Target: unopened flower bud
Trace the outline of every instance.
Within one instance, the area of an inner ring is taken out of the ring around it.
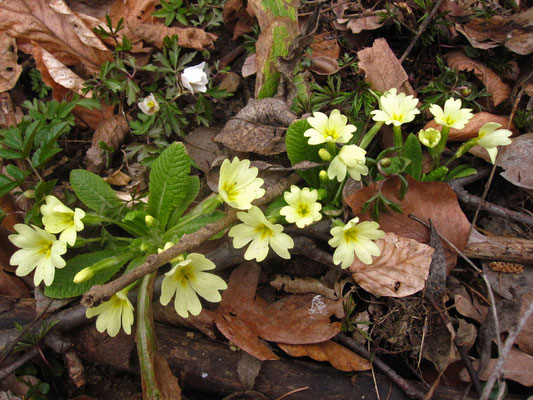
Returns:
[[[327,182],[329,180],[328,176],[327,171],[323,170],[319,172],[319,178],[321,182]]]
[[[147,215],[146,217],[145,215],[145,221],[148,227],[156,227],[157,225],[157,220],[153,217],[151,215]]]
[[[81,283],[86,281],[92,278],[95,274],[95,272],[93,268],[89,267],[87,267],[78,272],[73,279],[74,284],[75,283]]]
[[[380,165],[383,167],[387,167],[391,165],[392,161],[390,158],[384,158],[380,161]]]
[[[28,190],[23,193],[23,196],[28,199],[34,199],[35,197],[35,190]]]
[[[318,152],[319,157],[324,161],[330,161],[332,158],[331,154],[325,148],[321,148]]]

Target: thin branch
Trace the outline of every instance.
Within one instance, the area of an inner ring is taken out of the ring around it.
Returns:
[[[135,269],[104,285],[95,285],[87,292],[82,297],[81,304],[88,308],[100,303],[103,300],[110,298],[113,294],[146,275],[155,271],[160,267],[184,252],[191,251],[216,234],[228,227],[236,221],[237,210],[231,208],[224,218],[212,224],[206,226],[194,233],[184,235],[177,244],[158,254],[153,254],[149,256],[144,263]],[[276,185],[270,188],[263,198],[256,201],[255,204],[259,206],[267,204],[276,197],[281,194],[293,184],[296,184],[300,179],[299,175],[295,174],[291,174],[288,178],[283,179]]]

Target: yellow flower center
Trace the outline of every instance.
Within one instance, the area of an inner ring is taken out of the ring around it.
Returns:
[[[151,111],[152,110],[155,108],[155,104],[154,102],[150,100],[150,101],[147,102],[147,105]]]
[[[329,137],[333,139],[337,139],[338,137],[337,131],[334,129],[330,129],[329,127],[325,129],[324,133],[324,137],[327,138]]]
[[[358,233],[357,229],[352,229],[354,228],[347,230],[345,230],[343,235],[344,239],[347,243],[353,242],[357,242],[358,240]]]
[[[178,283],[181,287],[183,287],[187,286],[189,281],[193,279],[194,279],[194,273],[191,264],[180,267],[175,274],[175,278]]]
[[[263,224],[262,224],[255,228],[255,233],[256,233],[260,236],[261,240],[265,240],[265,239],[274,235],[274,233],[267,225]]]
[[[297,212],[300,216],[304,217],[308,215],[309,214],[309,210],[308,206],[304,204],[300,204],[298,207]]]
[[[47,258],[51,256],[51,251],[53,243],[52,241],[43,240],[41,243],[41,246],[38,253],[41,254],[45,255]]]
[[[237,191],[235,187],[236,186],[235,182],[230,182],[232,183],[224,183],[222,189],[226,194],[227,196],[227,201],[235,201],[237,197],[238,193],[238,189]]]

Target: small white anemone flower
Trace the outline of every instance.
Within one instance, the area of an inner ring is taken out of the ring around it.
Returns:
[[[421,129],[418,134],[419,141],[424,145],[429,148],[434,148],[440,142],[441,138],[441,132],[438,130],[433,128],[430,128],[426,129]]]
[[[77,232],[85,229],[82,220],[85,216],[85,212],[81,208],[76,208],[74,211],[65,205],[58,199],[54,196],[49,195],[45,197],[46,203],[41,206],[40,210],[42,215],[43,215],[42,220],[46,231],[54,234],[61,233],[59,240],[68,243],[71,247],[75,244],[77,236]]]
[[[333,257],[335,265],[341,263],[341,268],[348,268],[353,262],[355,254],[364,264],[372,264],[372,256],[379,256],[380,252],[379,247],[372,241],[381,238],[386,234],[379,229],[379,223],[366,221],[358,224],[359,218],[355,217],[345,225],[336,226],[332,228],[330,232],[333,238],[328,241],[329,245],[336,248]]]
[[[200,63],[200,64],[190,67],[185,68],[181,74],[180,79],[183,86],[192,93],[202,92],[202,93],[207,91],[207,86],[208,80],[207,75],[204,70],[205,62]]]
[[[56,268],[61,269],[66,265],[65,260],[60,256],[67,252],[65,242],[57,240],[55,235],[35,226],[31,227],[23,224],[17,224],[13,227],[18,234],[13,234],[8,237],[11,242],[20,248],[11,256],[10,265],[18,265],[16,272],[16,276],[26,276],[35,269],[34,278],[34,283],[37,287],[43,280],[46,286],[51,285],[54,279]]]
[[[435,118],[434,119],[437,124],[451,128],[459,129],[463,129],[468,122],[473,117],[472,110],[468,108],[461,108],[462,103],[460,99],[455,100],[450,98],[445,102],[443,110],[438,104],[432,104],[429,109]]]
[[[475,143],[485,148],[487,151],[493,164],[495,162],[497,154],[497,147],[509,145],[512,141],[509,137],[512,135],[512,131],[505,129],[498,129],[502,125],[492,122],[490,122],[483,125],[479,130],[478,137],[474,139]]]
[[[198,295],[211,302],[221,302],[221,296],[219,291],[227,288],[226,282],[218,276],[204,271],[215,269],[215,264],[203,255],[196,253],[191,253],[184,259],[177,258],[171,261],[174,265],[172,269],[166,273],[162,283],[160,302],[165,307],[175,295],[174,307],[176,311],[181,317],[186,318],[191,314],[195,316],[200,314],[202,307]],[[165,246],[165,250],[174,244],[168,242]]]
[[[235,157],[230,163],[229,159],[225,159],[221,166],[220,170],[218,188],[220,198],[230,206],[242,210],[250,209],[252,207],[251,203],[256,199],[263,197],[265,190],[261,188],[264,182],[262,178],[257,178],[258,173],[258,169],[255,167],[250,168],[250,161],[246,159],[242,161]]]
[[[111,337],[115,337],[120,330],[121,326],[126,334],[131,334],[131,328],[134,321],[133,306],[127,296],[127,290],[123,289],[113,295],[110,299],[95,307],[89,308],[86,311],[86,317],[90,318],[97,315],[96,326],[97,330],[101,333],[107,330],[108,335]]]
[[[304,136],[309,138],[307,142],[311,145],[316,145],[329,142],[338,143],[346,143],[353,137],[352,133],[356,131],[356,126],[347,123],[347,117],[341,114],[339,110],[335,109],[330,113],[329,118],[326,114],[319,112],[314,112],[312,117],[307,118],[308,123],[313,127],[304,131]]]
[[[341,148],[338,155],[330,162],[327,173],[330,180],[336,179],[340,182],[344,181],[347,172],[354,180],[358,181],[361,180],[361,175],[368,175],[368,168],[365,164],[365,157],[366,151],[356,145],[346,145]]]
[[[280,209],[280,214],[284,216],[289,223],[295,223],[298,228],[303,228],[307,225],[311,224],[316,221],[319,221],[322,217],[320,210],[322,209],[322,205],[317,202],[318,194],[318,190],[306,188],[300,189],[298,186],[292,185],[290,191],[284,193],[284,198],[288,205]]]
[[[373,120],[377,122],[383,122],[388,125],[400,126],[405,123],[413,121],[416,115],[421,112],[417,109],[418,99],[410,95],[408,96],[403,93],[397,93],[397,88],[392,88],[386,92],[381,96],[379,101],[380,105],[380,110],[375,110],[371,112]]]
[[[159,104],[152,93],[149,96],[145,97],[142,101],[138,103],[138,106],[144,114],[152,115],[156,114],[158,112],[160,108]]]
[[[279,224],[273,224],[269,222],[261,210],[257,206],[253,206],[248,212],[241,212],[237,213],[237,217],[243,222],[231,228],[227,236],[233,237],[233,246],[238,249],[243,247],[250,243],[243,257],[247,260],[255,259],[259,262],[265,259],[269,251],[269,246],[281,257],[285,259],[290,259],[290,254],[288,250],[294,247],[293,239],[288,235],[283,232],[283,226]]]

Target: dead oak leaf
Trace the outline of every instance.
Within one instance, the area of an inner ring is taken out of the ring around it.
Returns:
[[[90,41],[87,36],[88,32],[83,26],[84,22],[75,15],[62,0],[47,1],[43,0],[3,0],[0,4],[0,31],[4,31],[10,36],[16,39],[19,49],[26,53],[31,54],[33,46],[32,42],[36,42],[44,49],[50,53],[62,63],[66,65],[81,64],[92,72],[99,72],[101,64],[112,59],[111,52],[102,48],[106,48],[95,35]]]
[[[372,30],[377,29],[381,27],[385,24],[386,20],[381,16],[376,14],[387,10],[377,10],[373,12],[373,15],[364,15],[359,17],[351,18],[347,23],[346,27],[352,31],[352,33],[357,34],[365,30]]]
[[[447,62],[450,67],[459,71],[473,71],[485,86],[488,92],[492,94],[492,99],[495,106],[496,106],[509,98],[511,93],[511,88],[505,83],[501,79],[495,72],[483,64],[468,57],[461,51],[455,51],[446,55]]]
[[[384,92],[392,88],[396,88],[407,95],[416,95],[408,80],[407,74],[385,39],[376,39],[372,47],[366,48],[357,52],[359,60],[359,68],[365,72],[366,78],[372,89],[382,92]]]
[[[133,35],[140,39],[159,48],[163,47],[163,39],[168,36],[170,37],[174,35],[178,35],[178,45],[182,47],[191,48],[198,50],[213,49],[215,40],[217,39],[217,35],[210,33],[198,28],[190,28],[168,27],[161,23],[139,23],[134,20],[126,23]]]
[[[232,272],[228,285],[228,289],[222,293],[222,301],[215,313],[214,321],[221,332],[236,345],[257,358],[264,360],[274,360],[278,358],[260,338],[275,342],[294,344],[305,344],[322,342],[335,336],[340,330],[341,324],[337,322],[330,322],[330,317],[334,314],[338,317],[343,317],[342,302],[329,300],[319,295],[296,295],[288,296],[271,304],[256,295],[256,291],[261,270],[257,263],[247,262],[242,264]]]
[[[278,343],[278,346],[288,354],[294,357],[309,357],[318,361],[327,361],[335,368],[344,372],[361,371],[366,371],[371,369],[371,365],[369,361],[339,344],[330,340],[321,343],[300,345],[293,345]]]
[[[445,183],[439,182],[418,182],[411,177],[407,177],[409,188],[403,200],[398,199],[398,191],[400,187],[400,180],[392,177],[384,182],[378,182],[345,196],[344,200],[351,208],[354,214],[359,216],[363,220],[371,220],[369,209],[363,214],[361,210],[364,203],[377,193],[378,188],[381,184],[381,192],[387,198],[402,205],[403,213],[390,212],[380,214],[380,229],[386,232],[392,232],[400,236],[417,240],[421,243],[428,244],[430,239],[430,230],[409,217],[409,214],[413,214],[425,221],[431,219],[437,231],[462,251],[465,247],[470,224],[459,206],[455,192]],[[443,247],[449,273],[455,265],[456,261],[456,253],[443,242]]]
[[[384,238],[374,241],[380,250],[380,255],[373,258],[372,264],[366,264],[357,259],[353,262],[349,268],[353,278],[364,290],[377,296],[406,297],[423,289],[429,273],[429,269],[434,249],[413,239],[403,238],[391,233],[387,233]]]
[[[15,39],[7,35],[0,35],[0,53],[3,57],[0,57],[0,92],[8,91],[14,87],[22,71],[22,66],[17,63],[17,48]]]

